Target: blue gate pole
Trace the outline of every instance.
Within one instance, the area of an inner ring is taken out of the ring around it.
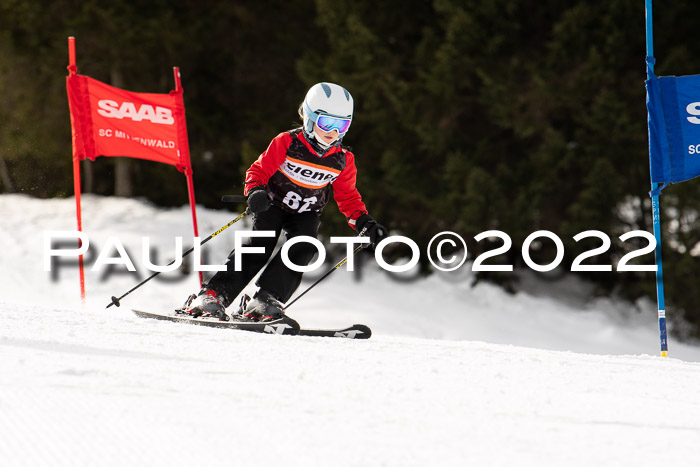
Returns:
[[[653,226],[654,235],[656,240],[655,259],[657,268],[656,275],[657,302],[658,304],[658,318],[661,352],[661,357],[668,357],[667,337],[664,294],[663,281],[662,256],[661,229],[659,199],[659,193],[658,189],[661,184],[652,182],[652,204]],[[652,16],[652,0],[645,0],[646,32],[646,51],[647,57],[653,57],[653,39]],[[653,72],[653,63],[649,61],[647,64],[648,67],[647,76],[648,80],[650,76],[649,70]]]

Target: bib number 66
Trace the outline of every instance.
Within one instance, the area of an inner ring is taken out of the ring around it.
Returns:
[[[286,195],[283,201],[288,207],[300,213],[306,212],[311,210],[310,207],[318,201],[317,197],[313,196],[308,198],[304,198],[296,192],[289,191]]]

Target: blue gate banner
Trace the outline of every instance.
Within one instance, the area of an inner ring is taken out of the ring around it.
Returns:
[[[651,181],[655,183],[675,183],[684,181],[700,175],[700,75],[677,77],[652,77],[646,81],[648,118],[650,162]]]

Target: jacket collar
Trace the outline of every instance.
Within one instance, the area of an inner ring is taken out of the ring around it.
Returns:
[[[340,152],[344,151],[340,143],[336,141],[333,146],[332,146],[326,150],[324,150],[317,144],[308,140],[304,132],[299,129],[298,132],[297,137],[307,148],[320,157],[324,157]]]

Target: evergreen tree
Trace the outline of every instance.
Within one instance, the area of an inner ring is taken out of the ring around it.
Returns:
[[[598,246],[594,238],[575,243],[574,234],[596,229],[610,235],[614,247],[586,263],[613,264],[641,243],[620,243],[619,234],[634,229],[651,230],[646,115],[644,103],[644,10],[637,0],[578,1],[474,0],[351,1],[305,0],[248,2],[117,0],[110,2],[59,0],[51,2],[0,0],[0,187],[43,197],[72,195],[70,128],[65,85],[67,58],[66,37],[76,36],[79,72],[107,82],[116,70],[126,89],[139,92],[167,92],[173,87],[171,66],[181,67],[198,203],[220,208],[219,196],[241,192],[244,172],[277,133],[300,125],[296,110],[308,87],[319,81],[338,82],[354,94],[356,109],[352,127],[344,142],[353,148],[359,172],[358,186],[373,216],[424,246],[435,233],[453,229],[465,238],[473,255],[494,247],[487,241],[476,243],[472,236],[489,229],[503,230],[514,242],[506,261],[519,265],[521,243],[533,230],[546,229],[557,233],[566,245],[565,269],[579,253]],[[664,189],[661,199],[667,300],[671,318],[683,315],[700,335],[700,298],[692,292],[700,241],[700,184],[696,180]],[[700,42],[691,40],[698,3],[686,0],[659,5],[654,16],[658,75],[699,73]],[[169,165],[132,160],[134,194],[167,207],[187,202],[184,177]],[[653,273],[589,273],[601,294],[618,294],[631,299],[655,295]],[[114,194],[114,159],[102,158],[92,164],[95,193]],[[331,205],[324,216],[324,234],[348,234],[343,216]],[[553,246],[544,241],[542,250],[531,252],[535,261],[548,262],[553,256]]]

